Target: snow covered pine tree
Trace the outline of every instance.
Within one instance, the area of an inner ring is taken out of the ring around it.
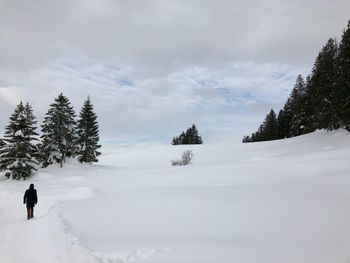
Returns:
[[[78,145],[79,149],[77,154],[78,156],[78,160],[82,163],[90,163],[98,161],[97,156],[101,155],[97,150],[101,147],[98,143],[99,139],[97,117],[93,110],[93,106],[89,97],[88,97],[83,106],[81,110],[79,118],[77,127],[78,141]]]
[[[1,148],[0,159],[0,170],[5,171],[6,176],[17,180],[26,178],[32,174],[33,170],[37,170],[35,166],[39,164],[35,158],[37,155],[37,146],[33,143],[37,140],[35,130],[36,129],[35,124],[36,122],[31,107],[27,102],[25,107],[21,101],[20,103],[15,109],[14,113],[11,115],[9,124],[5,129],[5,136],[6,145]]]
[[[46,114],[42,127],[42,143],[40,147],[40,153],[43,166],[45,167],[54,163],[54,162],[59,163],[61,168],[67,157],[74,157],[77,151],[77,145],[76,128],[75,113],[69,102],[68,98],[61,93],[50,106],[50,108]]]
[[[1,153],[1,148],[6,145],[5,141],[4,140],[0,138],[0,151]]]

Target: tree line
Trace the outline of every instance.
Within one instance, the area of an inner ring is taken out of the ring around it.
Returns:
[[[16,107],[13,113],[10,117],[9,123],[5,128],[4,138],[0,140],[0,172],[5,172],[6,177],[16,179],[25,179],[40,167],[46,167],[55,163],[59,163],[61,168],[68,157],[76,158],[82,163],[89,163],[98,162],[97,157],[101,154],[98,150],[101,146],[98,144],[99,140],[99,134],[97,116],[94,111],[93,106],[89,97],[85,101],[77,120],[75,112],[68,98],[61,93],[50,106],[41,127],[42,134],[41,136],[36,132],[37,128],[37,122],[30,104],[21,102]]]
[[[257,131],[249,136],[244,136],[243,142],[251,142],[273,140],[292,137],[312,132],[318,129],[335,130],[335,129],[344,128],[350,131],[350,20],[347,27],[343,32],[339,45],[335,39],[329,39],[319,53],[314,63],[311,74],[304,79],[300,74],[297,78],[296,82],[289,97],[284,106],[277,115],[273,109],[267,114]]]

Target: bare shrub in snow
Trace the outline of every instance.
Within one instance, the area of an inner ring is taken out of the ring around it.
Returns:
[[[182,156],[180,160],[172,160],[171,162],[173,167],[174,166],[182,166],[190,164],[192,159],[194,158],[194,155],[192,151],[190,150],[186,150],[188,151],[183,152]]]

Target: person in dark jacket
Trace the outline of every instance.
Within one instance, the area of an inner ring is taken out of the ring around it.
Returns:
[[[25,192],[23,200],[23,203],[26,204],[27,210],[27,218],[28,220],[32,218],[33,218],[34,207],[37,203],[38,202],[37,193],[36,189],[34,189],[34,184],[30,184],[30,187]]]

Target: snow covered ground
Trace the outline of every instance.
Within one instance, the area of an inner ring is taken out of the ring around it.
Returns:
[[[29,180],[20,182],[0,179],[0,263],[97,262],[113,263],[126,262],[173,263],[233,263],[309,263],[350,262],[350,133],[344,131],[330,132],[319,131],[312,134],[286,140],[249,144],[224,144],[193,146],[179,146],[142,144],[105,149],[97,165],[81,165],[72,160],[65,168],[52,167],[42,170]],[[33,220],[27,221],[25,208],[22,202],[22,195],[30,183],[34,183],[39,195],[39,202],[35,210]],[[180,158],[182,151],[192,149],[195,157],[192,165],[185,167],[171,167],[170,160]]]

